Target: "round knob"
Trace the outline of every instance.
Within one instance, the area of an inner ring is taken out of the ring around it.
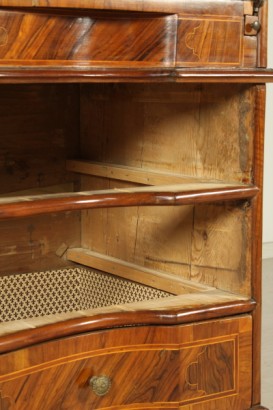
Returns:
[[[103,396],[107,394],[110,389],[111,385],[111,379],[107,376],[102,375],[100,376],[94,376],[89,380],[89,384],[92,389],[93,392],[98,396]]]
[[[259,32],[261,28],[261,23],[257,20],[255,21],[251,24],[251,28],[255,30],[257,32]]]

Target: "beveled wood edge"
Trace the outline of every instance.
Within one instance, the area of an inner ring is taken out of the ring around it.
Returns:
[[[195,307],[190,309],[173,309],[151,310],[120,312],[116,312],[86,317],[76,318],[31,329],[24,330],[0,337],[0,354],[6,353],[31,346],[40,343],[93,331],[106,330],[128,326],[154,326],[179,325],[219,318],[250,313],[255,309],[256,303],[253,299],[248,300],[240,300],[199,307]]]
[[[57,194],[18,198],[18,202],[15,198],[0,201],[0,219],[5,219],[45,214],[88,209],[141,206],[176,206],[200,204],[206,203],[248,199],[255,197],[259,191],[256,186],[251,186],[233,185],[226,187],[195,189],[187,191],[183,191],[183,183],[180,188],[175,190],[168,186],[152,187],[136,188],[120,190],[97,191],[91,191],[63,194]]]
[[[114,82],[172,82],[195,83],[205,82],[214,83],[262,83],[273,82],[273,69],[236,69],[232,68],[228,69],[209,69],[163,68],[145,68],[141,67],[132,69],[128,68],[79,67],[75,66],[71,67],[64,67],[28,66],[21,67],[15,66],[6,66],[0,63],[0,83],[46,83],[50,82],[59,83],[67,83]]]
[[[18,9],[16,8],[37,9],[50,8],[71,9],[80,8],[78,9],[115,11],[116,10],[120,11],[155,12],[174,13],[191,11],[187,5],[187,0],[156,0],[158,1],[150,0],[116,0],[111,2],[103,0],[0,0],[0,7],[3,8]],[[233,8],[231,12],[226,4],[216,9],[214,4],[207,4],[208,12],[212,9],[217,11],[217,15],[221,13],[221,8],[225,8],[227,15],[232,15]],[[237,2],[235,10],[239,13],[243,11],[243,3]]]

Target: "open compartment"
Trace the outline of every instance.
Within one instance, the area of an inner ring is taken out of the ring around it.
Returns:
[[[41,283],[54,272],[55,278],[62,281],[66,293],[75,271],[78,282],[83,272],[91,272],[99,277],[114,277],[100,286],[104,293],[123,293],[113,283],[121,282],[126,295],[137,285],[149,295],[142,300],[134,297],[111,302],[100,306],[79,304],[57,310],[50,318],[28,320],[32,315],[0,326],[3,333],[39,324],[73,317],[118,311],[169,309],[189,309],[251,298],[251,259],[252,199],[258,191],[252,180],[255,127],[254,128],[256,87],[247,85],[123,84],[49,85],[1,85],[0,173],[1,177],[0,220],[0,273],[3,283],[10,283],[11,300],[15,282],[31,284],[31,275],[38,277]],[[85,293],[90,295],[96,286],[95,282],[85,289],[79,286],[81,299]]]

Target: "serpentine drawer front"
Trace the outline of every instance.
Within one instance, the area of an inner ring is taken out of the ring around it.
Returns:
[[[136,409],[161,408],[176,409],[191,404],[195,410],[201,409],[201,403],[209,400],[216,403],[216,408],[222,409],[230,407],[234,410],[249,407],[251,388],[251,317],[229,319],[176,327],[146,327],[106,331],[48,343],[11,353],[0,359],[1,377],[0,391],[3,408],[11,410],[37,409]]]
[[[0,10],[0,58],[2,66],[53,66],[112,67],[135,68],[155,67],[168,68],[178,66],[192,67],[231,66],[239,67],[256,65],[257,36],[245,34],[245,10],[242,2],[229,1],[229,7],[216,5],[212,7],[212,12],[205,15],[201,12],[203,3],[199,1],[200,14],[194,14],[184,6],[185,10],[177,14],[122,12],[116,12],[81,10],[29,9]]]

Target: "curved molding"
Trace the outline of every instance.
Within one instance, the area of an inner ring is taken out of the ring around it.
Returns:
[[[0,338],[0,353],[6,353],[17,349],[21,349],[29,346],[63,337],[66,337],[92,331],[111,329],[127,326],[168,325],[177,325],[229,316],[238,314],[249,313],[255,309],[256,302],[252,300],[242,300],[196,308],[180,310],[176,309],[172,310],[165,309],[154,311],[150,310],[140,311],[117,312],[73,319],[61,322],[21,331],[16,333],[5,335]]]

